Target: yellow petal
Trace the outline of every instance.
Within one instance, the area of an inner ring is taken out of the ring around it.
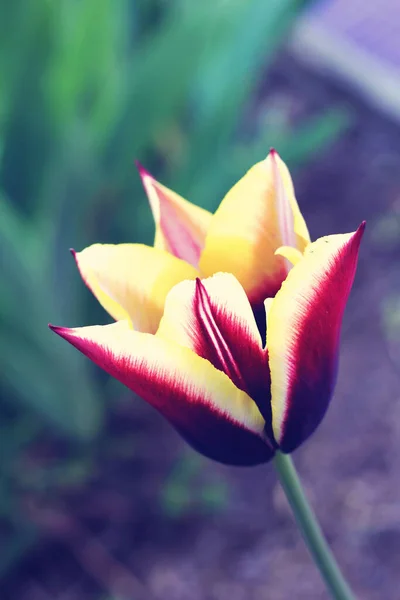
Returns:
[[[194,279],[199,274],[194,267],[162,250],[139,244],[95,244],[74,255],[82,278],[104,308],[116,320],[129,320],[136,330],[152,333],[156,331],[163,312],[165,298],[172,287],[179,282],[186,279]]]
[[[289,246],[282,246],[276,250],[275,254],[283,257],[287,259],[293,266],[295,265],[303,258],[303,254],[297,249],[293,247]]]
[[[241,180],[228,192],[212,219],[199,265],[203,275],[208,276],[219,271],[231,272],[240,281],[253,305],[263,302],[265,298],[274,296],[288,272],[286,259],[274,253],[281,246],[289,245],[298,248],[301,253],[309,240],[308,232],[296,201],[289,172],[275,152],[271,152],[267,159],[253,166]]]
[[[131,330],[125,321],[109,325],[70,329],[59,327],[50,327],[59,335],[69,342],[112,376],[116,378],[150,404],[168,419],[193,447],[207,456],[224,463],[240,465],[261,463],[270,460],[274,453],[264,440],[264,421],[256,405],[245,392],[238,389],[225,374],[213,367],[210,362],[198,356],[188,348],[180,346],[174,342]]]
[[[151,206],[156,225],[156,230],[154,246],[167,251],[197,267],[200,255],[203,248],[206,235],[211,220],[212,214],[206,210],[191,203],[153,178],[150,173],[138,164],[139,172]]]

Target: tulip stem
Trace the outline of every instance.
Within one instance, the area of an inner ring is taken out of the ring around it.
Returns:
[[[278,451],[275,456],[274,461],[275,467],[281,484],[292,509],[295,519],[307,546],[333,599],[338,600],[356,600],[342,574],[322,532],[314,513],[307,499],[291,457]]]

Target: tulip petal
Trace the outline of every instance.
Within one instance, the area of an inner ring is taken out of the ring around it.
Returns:
[[[299,262],[303,257],[303,254],[297,249],[293,247],[289,246],[282,246],[276,250],[275,253],[277,255],[282,256],[288,260],[293,266]]]
[[[306,223],[300,211],[296,198],[292,179],[288,167],[273,148],[267,158],[271,163],[277,197],[276,202],[278,209],[278,214],[281,220],[280,229],[282,233],[282,245],[287,245],[292,246],[303,252],[305,248],[311,241]],[[285,228],[292,224],[294,235],[294,240],[290,230],[285,233]],[[288,210],[289,206],[291,210]]]
[[[308,231],[295,199],[292,183],[288,169],[274,151],[265,160],[254,165],[240,181],[228,192],[212,219],[199,265],[203,275],[208,276],[219,271],[232,272],[243,286],[253,306],[263,303],[265,297],[273,297],[279,289],[288,272],[288,265],[285,258],[275,255],[275,251],[282,246],[295,246],[301,253],[309,241]]]
[[[52,327],[54,331],[69,342],[112,376],[116,378],[163,414],[195,449],[212,459],[229,464],[242,465],[256,464],[268,461],[273,454],[264,440],[264,421],[257,407],[247,394],[236,388],[227,376],[213,367],[208,361],[196,355],[190,350],[175,343],[147,334],[133,331],[125,321],[108,325],[71,329]]]
[[[267,317],[267,343],[271,374],[272,414],[274,436],[283,452],[292,452],[315,430],[326,412],[335,384],[338,359],[338,350],[342,317],[355,274],[359,248],[365,224],[361,224],[356,233],[323,237],[307,247],[303,258],[295,265],[270,305]]]
[[[148,197],[156,225],[156,230],[154,246],[167,251],[178,258],[183,259],[197,268],[200,254],[204,246],[205,237],[211,220],[212,214],[206,210],[191,203],[157,181],[138,162],[138,170]]]
[[[75,259],[82,278],[104,308],[115,320],[130,320],[134,328],[140,331],[151,333],[156,331],[163,312],[165,298],[172,287],[177,283],[185,279],[194,278],[199,274],[194,267],[162,250],[139,244],[95,244],[78,253],[74,253]]]
[[[208,360],[218,369],[226,373],[236,386],[250,395],[257,404],[267,424],[267,433],[272,440],[270,397],[270,377],[267,351],[262,346],[261,337],[250,304],[242,287],[232,274],[220,273],[208,279],[183,282],[175,286],[167,296],[164,313],[156,336],[175,341],[179,344],[188,347],[198,355]]]

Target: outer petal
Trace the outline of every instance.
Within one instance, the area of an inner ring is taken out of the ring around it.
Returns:
[[[198,355],[209,360],[216,368],[226,373],[236,386],[250,395],[257,404],[266,421],[266,431],[272,441],[270,397],[270,377],[267,350],[262,348],[261,337],[250,304],[240,283],[230,274],[220,273],[209,279],[183,282],[174,287],[167,296],[164,313],[157,336],[172,340],[191,349]]]
[[[266,462],[273,454],[263,440],[264,421],[254,402],[243,392],[237,389],[225,374],[217,370],[207,361],[195,355],[192,351],[177,344],[154,336],[133,331],[125,321],[109,325],[69,329],[53,327],[54,331],[63,337],[107,372],[116,378],[161,412],[198,451],[213,459],[229,464],[248,465]]]
[[[253,166],[247,173],[227,194],[212,219],[199,265],[202,273],[206,276],[218,271],[225,271],[233,273],[241,283],[253,305],[261,304],[266,297],[273,297],[280,287],[288,272],[288,265],[285,258],[275,255],[275,251],[282,246],[295,246],[302,252],[309,240],[308,232],[294,196],[293,185],[287,168],[277,155],[275,151],[271,151],[267,159]]]
[[[151,206],[156,225],[156,230],[154,246],[158,248],[163,249],[197,267],[198,263],[212,215],[211,213],[189,202],[157,181],[138,163],[139,172]]]
[[[156,332],[162,315],[165,299],[171,288],[177,283],[185,279],[195,278],[198,274],[197,270],[187,263],[172,256],[164,251],[139,244],[124,244],[112,245],[95,244],[74,255],[79,270],[83,280],[109,314],[116,320],[130,320],[135,329],[146,332]]]
[[[324,416],[335,385],[341,324],[344,310],[353,281],[357,263],[359,247],[365,224],[362,224],[354,234],[334,235],[321,238],[307,248],[303,259],[294,266],[269,308],[267,319],[267,341],[271,378],[273,432],[283,452],[291,452],[303,442],[316,428]]]

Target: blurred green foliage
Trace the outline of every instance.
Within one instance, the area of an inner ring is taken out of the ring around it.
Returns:
[[[69,325],[91,324],[106,319],[81,282],[67,250],[71,246],[79,249],[96,241],[152,241],[153,226],[143,190],[132,164],[135,157],[153,170],[159,180],[210,210],[215,208],[224,192],[253,162],[262,158],[273,144],[292,165],[298,164],[330,142],[341,131],[346,117],[332,110],[309,119],[294,130],[285,118],[267,119],[260,109],[253,108],[251,132],[247,131],[242,118],[252,96],[300,10],[308,3],[304,0],[206,0],[202,3],[188,0],[18,0],[0,2],[0,251],[1,257],[0,336],[0,518],[18,519],[11,509],[14,480],[21,475],[15,467],[16,456],[50,423],[58,434],[88,442],[100,434],[110,389],[101,383],[82,356],[46,330],[47,321]],[[177,477],[166,491],[167,505],[174,493],[184,497],[182,478]],[[76,476],[76,463],[64,474]],[[25,532],[15,545],[24,546]]]
[[[177,462],[164,483],[160,500],[162,509],[165,514],[171,518],[178,518],[195,507],[201,510],[211,512],[220,510],[226,505],[229,496],[227,484],[223,481],[202,481],[201,475],[202,471],[203,460],[201,456],[191,452],[189,455],[182,454],[181,458]]]

